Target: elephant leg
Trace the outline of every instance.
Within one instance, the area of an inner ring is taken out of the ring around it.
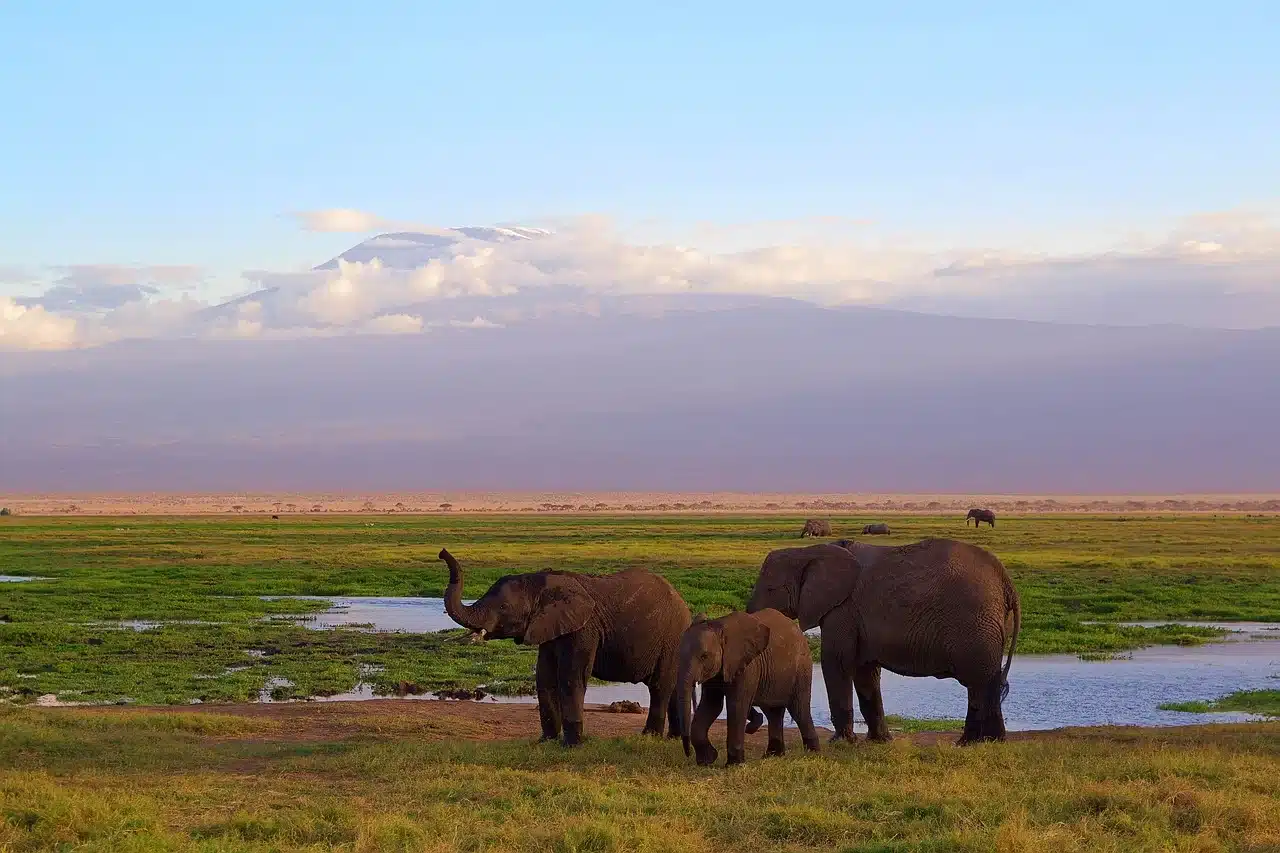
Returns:
[[[981,719],[981,739],[985,741],[1004,741],[1006,737],[1006,729],[1002,709],[1001,696],[1003,680],[1001,675],[997,675],[983,687],[983,713]]]
[[[709,738],[709,730],[723,709],[725,696],[722,691],[704,685],[701,698],[696,707],[691,725],[691,743],[695,752],[696,763],[700,766],[714,765],[719,754],[711,744]]]
[[[673,707],[672,700],[676,692],[675,669],[664,668],[647,683],[650,699],[647,719],[642,734],[662,737],[665,717],[670,727],[670,713]],[[667,729],[669,736],[678,736],[678,725],[673,735],[671,727]]]
[[[539,648],[535,674],[535,679],[542,734],[540,740],[545,741],[559,739],[561,732],[561,716],[559,696],[556,690],[556,654],[552,643],[543,643]]]
[[[785,754],[784,722],[785,708],[780,706],[766,709],[765,714],[768,720],[768,743],[765,756],[781,756]]]
[[[811,684],[806,681],[793,697],[787,709],[799,729],[806,751],[816,752],[820,751],[819,741],[813,721],[811,710]]]
[[[748,697],[729,692],[727,699],[728,710],[727,719],[727,753],[726,766],[745,763],[745,734],[746,720],[750,704]]]
[[[968,704],[964,727],[961,737],[957,740],[957,745],[962,746],[968,745],[982,740],[983,720],[986,710],[983,696],[985,685],[977,685],[975,686],[967,686],[968,696]]]
[[[753,734],[760,729],[764,723],[765,719],[764,715],[753,705],[748,711],[747,724],[745,730],[747,734]]]
[[[787,709],[798,728],[806,751],[815,752],[820,751],[819,741],[812,717],[812,668],[800,672]]]
[[[892,738],[885,720],[881,689],[881,669],[878,665],[868,664],[859,667],[855,670],[853,681],[862,715],[868,727],[868,740],[879,742],[889,742]]]
[[[582,742],[585,691],[593,666],[596,649],[594,643],[587,645],[569,638],[569,642],[557,643],[557,689],[563,722],[563,745],[569,747],[577,746]]]
[[[836,655],[829,655],[824,644],[821,664],[823,676],[828,696],[833,726],[835,733],[829,741],[833,743],[842,740],[852,743],[856,741],[853,729],[853,681]]]

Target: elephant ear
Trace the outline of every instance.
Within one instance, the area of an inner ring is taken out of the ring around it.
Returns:
[[[739,678],[747,666],[767,647],[770,635],[770,628],[753,615],[742,612],[735,612],[719,620],[721,628],[720,632],[723,646],[722,675],[724,681],[729,684]]]
[[[535,599],[529,622],[522,640],[527,645],[540,645],[562,636],[582,629],[590,619],[595,607],[594,603],[580,583],[571,577],[547,578],[547,583]]]
[[[846,600],[852,594],[860,574],[860,565],[853,554],[837,546],[821,546],[822,550],[802,568],[797,615],[801,629],[807,631],[818,625],[828,612]]]

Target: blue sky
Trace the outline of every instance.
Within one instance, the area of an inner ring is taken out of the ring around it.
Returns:
[[[66,2],[19,0],[0,6],[0,96],[6,118],[0,137],[0,264],[29,267],[77,263],[194,264],[226,275],[247,267],[286,268],[320,262],[355,241],[351,235],[302,233],[289,212],[338,207],[370,210],[387,217],[453,225],[591,213],[686,224],[835,216],[873,219],[887,230],[967,243],[1073,243],[1202,211],[1271,206],[1280,196],[1280,3],[900,4],[910,11],[886,11],[883,4],[689,4],[606,10],[599,4],[247,3]]]

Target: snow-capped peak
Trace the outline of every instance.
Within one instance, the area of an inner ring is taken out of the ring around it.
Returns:
[[[380,234],[366,240],[314,269],[321,270],[338,269],[338,261],[367,263],[378,260],[385,269],[417,269],[433,259],[447,256],[447,250],[465,241],[497,243],[537,239],[549,236],[552,232],[545,229],[517,226],[464,226],[431,233],[415,232],[397,232]]]

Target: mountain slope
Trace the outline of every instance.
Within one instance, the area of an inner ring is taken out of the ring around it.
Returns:
[[[1054,492],[1268,491],[1280,485],[1280,457],[1272,444],[1280,419],[1280,331],[1233,332],[1172,327],[1115,328],[953,318],[871,309],[825,309],[786,300],[723,304],[720,310],[681,311],[675,301],[645,315],[626,310],[546,317],[496,329],[438,329],[421,336],[326,338],[292,341],[158,341],[121,344],[88,352],[26,353],[0,364],[0,399],[5,400],[0,488],[9,491],[292,489],[559,489]]]

